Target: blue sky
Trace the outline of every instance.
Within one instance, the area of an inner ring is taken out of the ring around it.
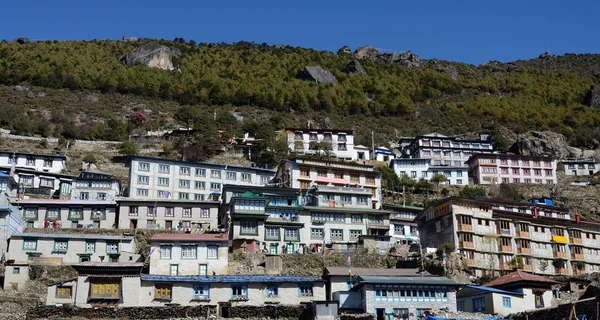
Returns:
[[[173,39],[178,37],[199,42],[233,42],[241,40],[298,46],[334,51],[346,44],[353,49],[369,44],[381,49],[396,51],[410,50],[425,59],[434,58],[478,64],[491,60],[510,61],[536,57],[550,48],[552,53],[600,53],[600,28],[597,24],[597,15],[600,10],[600,0],[571,1],[539,0],[467,1],[398,1],[329,1],[325,0],[277,1],[212,1],[102,0],[98,1],[80,0],[74,1],[22,0],[4,2],[0,25],[0,38],[9,40],[18,37],[43,40],[116,39],[127,36]]]

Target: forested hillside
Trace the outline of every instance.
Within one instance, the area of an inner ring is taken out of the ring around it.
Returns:
[[[567,136],[574,145],[592,147],[593,138],[600,135],[600,111],[584,104],[591,85],[600,83],[591,69],[600,69],[597,55],[572,56],[553,60],[553,68],[535,60],[513,64],[491,63],[479,66],[441,61],[422,61],[420,67],[408,68],[395,64],[365,59],[360,61],[368,75],[347,74],[343,69],[354,57],[295,47],[273,46],[243,42],[232,44],[198,44],[177,39],[177,41],[152,40],[128,41],[91,41],[18,43],[3,41],[0,45],[0,84],[7,86],[28,85],[49,89],[41,94],[30,92],[26,95],[6,87],[0,90],[1,127],[26,134],[61,135],[75,138],[123,140],[132,130],[177,125],[204,126],[215,110],[220,114],[242,113],[249,121],[242,125],[227,116],[217,125],[232,132],[262,127],[255,120],[275,119],[271,123],[274,128],[305,125],[307,120],[313,120],[322,125],[356,129],[361,141],[366,144],[371,130],[377,130],[377,141],[382,144],[401,135],[417,134],[435,130],[448,134],[485,130],[492,132],[499,125],[508,127],[517,132],[531,129],[556,131]],[[181,70],[168,71],[141,66],[126,66],[118,60],[122,55],[150,41],[178,48],[183,53],[175,62]],[[338,80],[338,85],[326,85],[297,79],[298,70],[315,64],[329,70]],[[147,121],[129,121],[130,112],[151,109]],[[143,101],[126,108],[122,107],[130,101]],[[458,72],[456,78],[446,72],[449,68]],[[95,92],[100,93],[99,97],[85,98]]]

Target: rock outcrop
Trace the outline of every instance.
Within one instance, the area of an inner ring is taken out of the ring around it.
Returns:
[[[369,59],[373,60],[377,58],[380,54],[380,53],[375,47],[371,46],[366,46],[358,48],[357,48],[354,53],[355,58],[360,59]]]
[[[533,131],[519,137],[509,150],[512,152],[521,155],[546,156],[551,156],[559,159],[563,159],[571,157],[581,157],[583,153],[582,149],[570,147],[565,137],[561,134],[553,132],[547,131],[542,132],[538,131]]]
[[[395,62],[399,63],[405,67],[419,67],[420,65],[420,58],[418,55],[414,54],[409,51],[405,51],[407,52],[402,53]]]
[[[338,50],[337,53],[339,55],[344,55],[348,56],[352,55],[352,51],[351,51],[350,47],[346,46],[344,46]]]
[[[334,85],[338,83],[337,79],[333,75],[329,70],[324,69],[319,66],[308,66],[299,71],[297,78],[308,81],[312,81],[321,84],[332,84]]]
[[[354,56],[357,59],[365,59],[376,60],[381,62],[390,63],[397,63],[407,68],[416,67],[420,67],[420,60],[419,56],[408,51],[398,55],[396,52],[392,52],[380,53],[375,47],[371,46],[366,46],[355,49]]]
[[[367,74],[363,67],[362,66],[359,61],[355,60],[353,60],[345,66],[344,71],[345,72],[351,74],[365,75]]]
[[[160,45],[156,43],[152,43],[139,47],[123,56],[120,61],[128,65],[143,65],[151,67],[160,68],[166,70],[174,70],[176,67],[173,62],[173,58],[181,55],[181,51],[176,48]]]
[[[585,101],[586,104],[597,109],[600,109],[600,86],[596,85],[590,85],[590,90],[587,95]]]

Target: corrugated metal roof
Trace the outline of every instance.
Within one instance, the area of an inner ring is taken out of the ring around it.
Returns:
[[[143,267],[145,263],[139,262],[94,262],[89,261],[81,263],[80,263],[75,266],[94,267]]]
[[[46,205],[44,204],[54,205],[58,204],[71,205],[116,205],[116,201],[104,201],[82,200],[74,200],[52,199],[25,199],[23,200],[14,201],[17,204],[39,204]]]
[[[425,276],[423,277],[417,276],[413,277],[383,276],[359,276],[359,283],[382,284],[419,284],[434,285],[438,285],[461,286],[458,284],[445,277],[429,277]]]
[[[172,234],[167,233],[163,234],[157,234],[151,237],[150,241],[228,241],[228,235],[223,233],[214,233],[192,234]]]
[[[469,285],[467,288],[470,288],[482,291],[496,293],[504,294],[519,295],[523,295],[523,293],[508,291],[498,289],[489,287]]]
[[[559,283],[552,280],[544,277],[532,274],[519,270],[516,271],[501,277],[494,280],[488,283],[484,284],[484,286],[489,287],[498,286],[515,283],[524,282],[533,282],[551,284]]]
[[[248,276],[175,276],[153,275],[149,274],[147,275],[142,275],[141,279],[146,281],[165,282],[188,282],[211,283],[292,283],[315,282],[324,282],[320,277],[311,276],[266,276],[262,275]]]
[[[418,268],[414,269],[413,268],[403,269],[396,269],[374,268],[356,268],[352,267],[352,274],[358,276],[420,276]],[[337,276],[346,276],[350,273],[347,267],[327,267],[326,271],[328,275]],[[430,276],[430,274],[425,271],[424,276]]]
[[[11,238],[48,238],[71,239],[85,239],[108,240],[127,240],[132,241],[134,237],[132,236],[113,236],[109,235],[87,234],[82,233],[80,234],[64,234],[54,233],[50,234],[42,233],[19,233],[15,234],[11,234]]]

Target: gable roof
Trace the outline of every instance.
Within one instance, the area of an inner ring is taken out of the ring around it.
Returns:
[[[467,285],[464,289],[459,291],[457,294],[457,298],[469,297],[470,296],[475,296],[488,293],[494,293],[510,295],[515,295],[522,296],[525,294],[518,292],[508,291],[490,287],[471,285]]]
[[[519,270],[513,272],[501,277],[494,280],[484,285],[486,287],[493,287],[519,283],[526,282],[531,283],[552,284],[559,283],[548,278],[532,274]]]
[[[363,276],[419,276],[418,268],[397,269],[375,268],[352,268],[352,275]],[[332,276],[349,276],[349,271],[347,267],[326,267],[326,274]],[[430,274],[425,271],[424,276],[430,276]]]

